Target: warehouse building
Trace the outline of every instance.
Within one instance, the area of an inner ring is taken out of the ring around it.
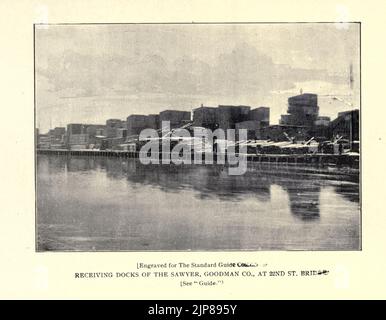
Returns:
[[[282,115],[280,121],[279,121],[281,125],[306,126],[312,127],[317,119],[318,117],[319,111],[317,95],[315,94],[306,93],[288,98],[288,109],[286,115]]]
[[[105,133],[106,137],[110,138],[114,138],[117,137],[119,127],[120,128],[126,128],[126,122],[119,119],[110,119],[106,121],[106,129]]]
[[[127,127],[127,136],[139,135],[142,130],[147,128],[148,126],[148,116],[144,115],[139,115],[135,114],[127,117],[126,125]]]
[[[239,105],[241,106],[227,105],[219,105],[216,111],[216,116],[219,128],[224,130],[231,129],[235,129],[237,123],[249,120],[249,113],[251,108],[249,106],[245,106]]]
[[[163,121],[170,121],[170,127],[173,128],[177,128],[182,126],[191,120],[191,112],[186,111],[172,110],[166,110],[161,112],[160,111],[159,118],[161,125]]]
[[[249,117],[248,115],[249,120],[253,121],[257,121],[259,122],[261,127],[264,127],[269,126],[270,122],[270,108],[266,107],[259,107],[254,109],[252,109],[249,113]]]
[[[247,130],[247,139],[260,139],[261,137],[261,123],[260,121],[252,120],[247,120],[249,121],[245,121],[237,123],[236,124],[235,126],[237,139],[238,139],[238,130],[243,129]]]
[[[338,117],[332,121],[330,126],[332,135],[334,137],[338,135],[343,137],[351,142],[354,141],[358,141],[360,137],[359,124],[359,109],[352,110],[338,113]]]
[[[218,127],[217,114],[216,108],[214,107],[203,106],[202,103],[200,107],[193,110],[193,125],[195,126],[207,128],[214,130]]]
[[[146,122],[147,128],[154,129],[156,130],[160,128],[160,116],[157,114],[151,114],[147,116],[147,118]]]

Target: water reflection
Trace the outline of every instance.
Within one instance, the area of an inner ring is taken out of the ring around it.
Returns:
[[[294,182],[288,183],[283,187],[288,193],[291,212],[294,216],[304,221],[314,220],[319,219],[320,215],[320,196],[321,186],[317,184],[311,184],[309,183],[305,185],[305,183],[299,185],[295,180]]]
[[[266,164],[260,164],[251,168],[247,173],[241,176],[228,176],[227,167],[222,165],[207,166],[201,165],[190,166],[162,165],[143,165],[139,161],[128,159],[77,157],[49,157],[49,168],[60,168],[65,171],[72,172],[95,170],[105,171],[107,176],[112,179],[120,179],[124,177],[129,181],[140,184],[146,184],[159,187],[162,191],[172,193],[187,188],[191,188],[199,192],[197,197],[204,199],[215,197],[225,201],[238,201],[241,195],[252,194],[262,201],[270,201],[270,186],[274,184],[279,185],[288,193],[291,211],[293,215],[303,220],[319,219],[319,196],[324,180],[314,180],[315,176],[308,174],[301,174],[301,170],[295,167],[289,167]],[[359,198],[358,186],[351,184],[339,184],[335,185],[335,191],[351,201],[358,202]],[[340,177],[333,174],[327,177],[331,180],[335,178],[338,182]]]
[[[88,244],[97,234],[101,248],[118,250],[141,249],[219,249],[256,249],[311,248],[338,249],[329,242],[329,237],[337,241],[332,243],[345,249],[359,249],[359,191],[358,176],[336,170],[264,164],[249,165],[248,172],[241,176],[229,176],[227,167],[220,165],[143,165],[137,160],[129,159],[58,156],[38,156],[38,216],[41,226],[39,236],[46,249],[75,247],[93,249],[95,245]],[[199,227],[188,224],[197,219],[197,215],[210,217],[207,223]],[[177,231],[170,232],[165,225],[170,214],[178,225]],[[47,242],[43,233],[57,239],[59,233],[63,238],[54,240],[55,244],[66,239],[66,244],[54,245]],[[310,235],[307,225],[315,228],[311,236],[316,238],[305,245],[306,238]],[[109,212],[113,206],[115,211],[108,215],[94,212]],[[128,211],[133,217],[122,215]],[[173,238],[166,241],[162,236]],[[289,219],[286,212],[292,216],[293,220]],[[347,229],[347,235],[341,233]],[[155,203],[150,203],[154,196]],[[336,222],[336,230],[332,228]]]
[[[223,165],[206,166],[202,165],[144,165],[133,159],[78,157],[47,156],[46,159],[49,165],[43,168],[49,169],[47,173],[68,172],[72,173],[93,171],[93,170],[106,172],[107,177],[111,179],[120,179],[124,178],[133,183],[155,186],[168,193],[174,193],[184,189],[192,189],[198,191],[195,196],[201,199],[206,199],[216,197],[224,201],[239,201],[243,195],[253,195],[260,201],[266,202],[270,201],[270,187],[274,184],[283,188],[288,194],[291,213],[296,217],[305,221],[318,219],[320,215],[319,198],[321,186],[325,185],[326,179],[339,181],[335,186],[335,192],[354,202],[359,202],[359,190],[357,184],[339,184],[341,177],[333,174],[326,176],[322,175],[321,179],[315,180],[315,175],[303,172],[300,168],[271,164],[264,164],[252,165],[246,174],[239,176],[230,176],[227,171],[227,167]]]

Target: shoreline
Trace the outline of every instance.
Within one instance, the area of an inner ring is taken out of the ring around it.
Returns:
[[[316,154],[246,154],[246,160],[250,162],[278,164],[304,165],[321,166],[341,166],[355,169],[359,169],[360,163],[360,155],[344,154],[339,155],[331,154],[324,154],[318,153]],[[100,157],[134,158],[139,158],[139,152],[135,152],[116,150],[79,150],[57,149],[36,149],[36,154],[61,155],[79,156]],[[193,161],[195,154],[192,153],[192,164],[207,164],[205,163],[196,163]],[[216,154],[213,155],[214,164],[216,164]],[[205,154],[201,154],[203,161],[205,158]],[[161,159],[163,153],[159,153],[160,159]],[[225,154],[225,160],[227,160],[227,156]]]

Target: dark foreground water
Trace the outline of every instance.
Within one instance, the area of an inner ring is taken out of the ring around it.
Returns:
[[[241,176],[229,176],[226,166],[210,166],[142,165],[137,159],[98,158],[37,155],[37,250],[76,251],[165,250],[360,250],[360,219],[358,174],[346,174],[344,169],[312,169],[282,165],[256,164],[250,165],[247,173]]]

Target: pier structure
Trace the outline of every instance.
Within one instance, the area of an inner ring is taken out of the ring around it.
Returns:
[[[329,154],[317,153],[315,154],[246,154],[247,161],[252,162],[294,164],[329,165],[341,165],[355,168],[359,168],[359,154],[343,154],[339,155],[335,154]],[[56,149],[37,149],[37,154],[59,155],[72,156],[103,157],[130,158],[139,158],[139,151],[106,150],[78,150]],[[197,154],[195,155],[192,151],[192,164],[194,164],[193,159],[197,158]],[[200,153],[198,157],[202,156],[203,164],[205,157],[205,153]],[[216,163],[217,154],[213,154],[214,163]],[[159,153],[159,159],[162,159],[162,153]]]

